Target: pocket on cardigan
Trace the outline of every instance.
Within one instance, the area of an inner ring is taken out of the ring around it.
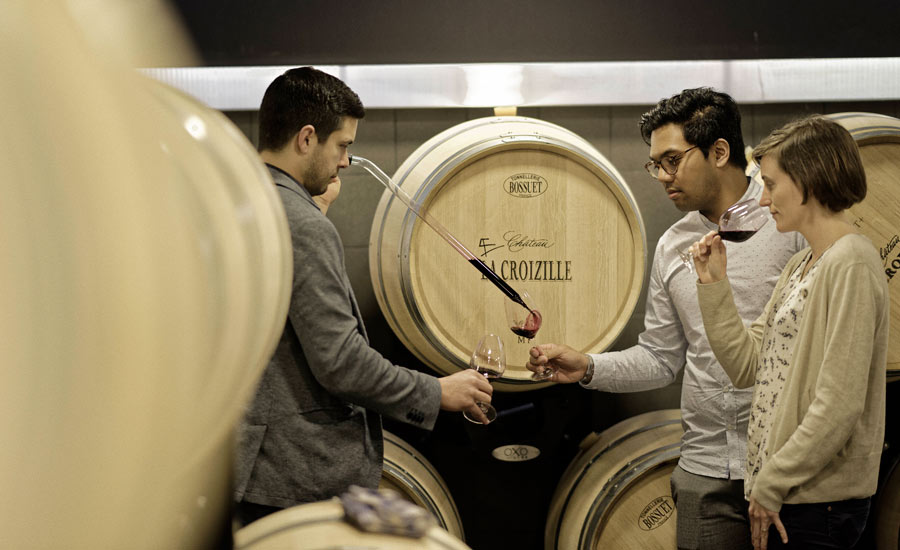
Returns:
[[[352,405],[343,405],[339,406],[324,407],[316,409],[304,411],[299,414],[304,421],[321,425],[330,425],[344,422],[362,413],[362,409]]]

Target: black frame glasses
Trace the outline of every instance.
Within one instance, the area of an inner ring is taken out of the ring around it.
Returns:
[[[660,168],[666,173],[672,176],[676,174],[679,165],[681,161],[687,153],[694,149],[699,148],[699,146],[693,146],[678,154],[666,156],[659,161],[650,160],[643,166],[653,179],[658,179]]]

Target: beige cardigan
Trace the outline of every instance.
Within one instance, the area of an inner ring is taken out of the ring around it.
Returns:
[[[882,261],[870,241],[859,234],[850,234],[836,241],[819,262],[798,333],[768,443],[769,456],[758,476],[750,496],[769,510],[779,511],[782,504],[825,502],[867,497],[876,493],[885,422],[885,374],[889,333],[890,299]],[[699,302],[708,338],[715,355],[737,388],[754,385],[762,334],[773,313],[774,296],[778,296],[794,270],[810,252],[808,248],[796,254],[786,266],[763,313],[748,329],[737,314],[728,279],[712,284],[697,284]]]

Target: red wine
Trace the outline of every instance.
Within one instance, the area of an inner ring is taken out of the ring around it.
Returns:
[[[502,372],[498,370],[490,368],[478,366],[475,370],[484,376],[489,379],[493,379],[498,378],[502,376]]]
[[[718,234],[723,240],[735,242],[743,242],[747,240],[754,235],[756,231],[719,231]]]
[[[521,327],[517,327],[513,326],[515,327],[511,327],[511,331],[515,334],[524,338],[531,339],[535,336],[537,331],[531,330],[527,330]]]
[[[538,310],[531,310],[531,312],[526,319],[522,326],[515,326],[511,327],[511,331],[517,335],[531,340],[536,334],[540,328],[542,323],[542,316]]]

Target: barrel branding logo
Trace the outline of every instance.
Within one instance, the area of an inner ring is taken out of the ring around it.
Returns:
[[[670,496],[661,496],[650,502],[643,510],[639,516],[638,520],[638,524],[641,529],[645,531],[649,531],[657,528],[666,522],[672,515],[675,509],[673,502]]]
[[[900,243],[900,236],[895,234],[884,247],[880,248],[880,253],[885,269],[885,273],[889,282],[890,282],[900,269],[900,249],[897,248]],[[899,250],[895,253],[895,249]]]
[[[538,196],[544,193],[547,189],[549,184],[544,177],[534,173],[519,173],[507,177],[503,182],[503,188],[505,192],[512,196],[519,198],[528,198]]]
[[[529,445],[507,445],[495,448],[492,452],[492,456],[499,460],[507,462],[521,462],[534,459],[540,455],[540,449]]]

